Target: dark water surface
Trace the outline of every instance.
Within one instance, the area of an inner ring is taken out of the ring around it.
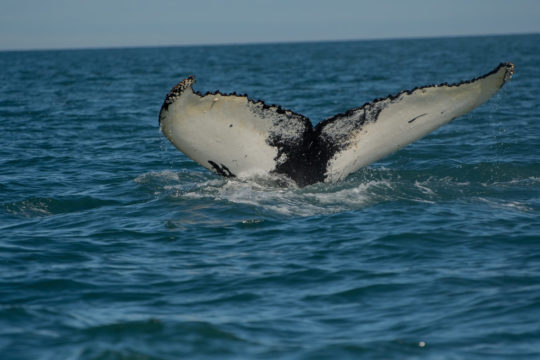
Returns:
[[[226,46],[22,52],[0,52],[0,352],[2,359],[333,359],[362,358],[499,359],[540,359],[540,35],[520,36]],[[180,154],[159,132],[157,116],[165,95],[174,84],[189,74],[197,74],[199,91],[241,92],[300,112],[316,122],[375,98],[422,85],[463,80],[486,73],[505,60],[516,63],[516,75],[490,102],[416,143],[336,184],[319,184],[300,189],[221,179]]]

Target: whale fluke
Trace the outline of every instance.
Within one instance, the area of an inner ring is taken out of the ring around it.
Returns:
[[[166,96],[159,115],[160,129],[176,148],[201,165],[225,177],[249,177],[268,174],[279,174],[287,176],[301,186],[322,182],[333,182],[341,180],[351,173],[419,139],[452,120],[467,113],[488,100],[513,74],[514,64],[502,63],[492,71],[482,76],[458,83],[423,86],[378,99],[324,120],[314,127],[307,117],[275,105],[268,105],[261,101],[254,101],[245,95],[231,94],[222,94],[218,91],[202,94],[194,90],[195,77],[191,76],[178,83]]]

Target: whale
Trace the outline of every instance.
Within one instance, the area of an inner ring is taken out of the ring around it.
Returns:
[[[367,102],[361,106],[330,117],[313,126],[310,120],[301,114],[277,105],[267,105],[263,100],[254,100],[246,95],[234,93],[224,94],[219,91],[202,93],[193,89],[196,76],[190,76],[182,80],[167,93],[159,113],[159,126],[162,133],[177,149],[202,166],[224,177],[240,179],[271,175],[284,176],[300,187],[322,182],[333,183],[342,180],[352,173],[395,152],[488,101],[514,74],[514,64],[506,62],[500,64],[490,72],[475,78],[456,83],[421,86]]]

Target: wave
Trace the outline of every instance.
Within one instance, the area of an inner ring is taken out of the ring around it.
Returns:
[[[4,203],[1,206],[6,212],[16,217],[33,218],[45,217],[58,214],[83,211],[116,204],[117,202],[113,200],[108,200],[87,196],[73,196],[71,197],[60,196],[56,197],[32,197],[18,201]]]

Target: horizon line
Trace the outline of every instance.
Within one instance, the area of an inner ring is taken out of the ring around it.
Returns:
[[[194,47],[244,46],[270,45],[289,44],[323,43],[338,42],[386,41],[401,40],[419,40],[460,38],[477,37],[491,37],[516,36],[539,35],[540,32],[518,32],[514,33],[491,33],[477,34],[441,35],[425,36],[381,37],[352,38],[334,39],[308,40],[278,40],[235,42],[209,43],[164,44],[158,45],[130,45],[90,46],[72,47],[28,48],[14,48],[0,49],[0,53],[5,52],[29,52],[52,51],[69,51],[92,50],[112,50],[133,49],[156,48]]]

